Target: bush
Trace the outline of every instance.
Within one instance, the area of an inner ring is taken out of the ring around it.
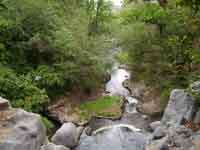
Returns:
[[[5,67],[0,66],[0,94],[1,96],[10,100],[13,107],[18,107],[23,108],[28,111],[36,112],[40,112],[44,110],[45,109],[44,105],[45,107],[49,101],[49,99],[45,90],[40,89],[35,85],[31,82],[31,80],[22,75],[20,76],[16,75],[14,71]]]

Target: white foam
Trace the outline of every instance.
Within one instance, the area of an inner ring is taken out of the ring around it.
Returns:
[[[118,124],[116,125],[111,125],[102,127],[96,130],[91,134],[93,135],[97,135],[97,134],[102,132],[106,130],[108,130],[114,128],[128,128],[130,131],[135,132],[140,132],[141,130],[141,129],[134,127],[136,126],[125,124]]]

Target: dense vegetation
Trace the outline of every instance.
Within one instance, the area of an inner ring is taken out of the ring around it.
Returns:
[[[119,21],[121,30],[118,36],[122,47],[127,50],[129,57],[131,67],[136,80],[144,80],[148,84],[159,87],[161,92],[161,95],[164,99],[169,93],[170,89],[188,86],[190,82],[199,79],[200,57],[200,12],[199,10],[200,4],[198,0],[194,1],[188,0],[160,0],[159,3],[155,3],[139,1],[126,1],[126,4],[121,12]]]
[[[105,50],[109,49],[111,43],[107,42],[109,37],[110,29],[109,21],[112,17],[111,8],[111,3],[103,0],[93,1],[95,0],[32,0],[1,0],[0,3],[0,95],[10,100],[14,106],[21,107],[29,111],[38,112],[42,112],[48,103],[52,101],[56,95],[68,92],[75,88],[89,92],[94,88],[100,85],[104,77],[105,71],[109,66],[108,62],[104,61],[106,56]]]
[[[47,105],[59,95],[63,95],[72,91],[81,90],[85,92],[90,92],[94,89],[100,86],[105,77],[106,70],[110,67],[108,51],[112,46],[112,42],[113,37],[118,39],[119,45],[123,50],[116,55],[116,59],[121,63],[125,63],[129,65],[133,73],[134,80],[144,80],[146,83],[159,89],[163,100],[169,95],[169,91],[173,88],[185,88],[191,82],[199,79],[200,59],[200,0],[158,0],[158,2],[153,2],[145,0],[125,0],[123,7],[119,13],[113,14],[111,2],[106,0],[20,0],[0,0],[0,95],[10,100],[13,106],[20,107],[33,112],[43,112]],[[105,100],[98,101],[91,106],[98,112]],[[83,105],[89,111],[90,105]],[[49,124],[48,120],[44,121]]]

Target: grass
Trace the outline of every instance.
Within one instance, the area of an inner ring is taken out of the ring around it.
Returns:
[[[95,101],[82,103],[80,106],[80,114],[81,120],[88,120],[92,115],[104,117],[118,117],[120,116],[122,112],[121,111],[121,107],[123,103],[123,101],[121,97],[115,96],[105,96],[101,97],[96,100]]]

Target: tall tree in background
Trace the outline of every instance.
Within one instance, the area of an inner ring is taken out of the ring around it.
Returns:
[[[87,3],[87,12],[89,16],[89,35],[93,35],[99,33],[103,30],[105,24],[108,20],[112,18],[111,2],[103,0],[99,0],[95,1],[96,0],[88,0]]]

